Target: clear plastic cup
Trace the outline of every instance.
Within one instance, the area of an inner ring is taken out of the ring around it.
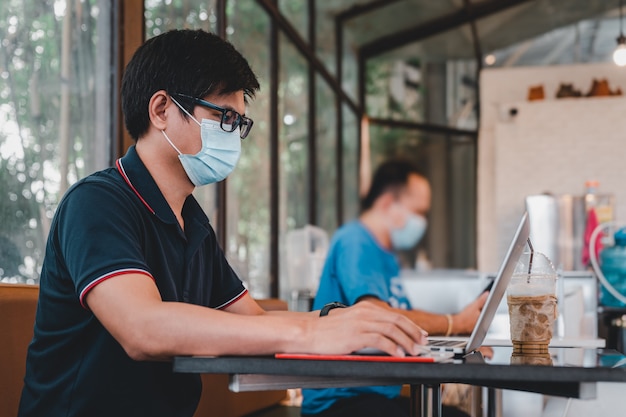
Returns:
[[[556,281],[557,275],[554,267],[549,259],[543,253],[536,252],[524,252],[517,264],[507,290],[507,300],[509,312],[510,330],[514,353],[533,353],[546,352],[553,335],[554,324],[557,317]]]

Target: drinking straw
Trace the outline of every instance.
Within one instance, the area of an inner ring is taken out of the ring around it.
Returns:
[[[530,281],[530,277],[532,266],[534,251],[533,246],[529,238],[528,237],[527,242],[530,249],[530,253],[529,262],[528,272],[527,283],[531,282]]]

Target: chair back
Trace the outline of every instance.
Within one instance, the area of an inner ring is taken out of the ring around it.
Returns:
[[[33,331],[39,288],[34,285],[6,284],[0,283],[0,417],[16,417],[23,384],[27,351],[28,346],[33,336]]]

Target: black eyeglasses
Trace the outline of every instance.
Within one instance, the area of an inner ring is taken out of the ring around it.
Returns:
[[[192,101],[196,104],[217,111],[221,112],[220,127],[223,130],[227,132],[232,132],[239,127],[240,129],[240,138],[245,139],[248,135],[253,125],[253,120],[240,114],[234,110],[225,108],[214,104],[205,100],[184,94],[176,93],[175,96],[183,98]]]

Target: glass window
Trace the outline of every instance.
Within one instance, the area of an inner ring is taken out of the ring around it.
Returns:
[[[356,43],[349,39],[349,37],[344,31],[344,35],[342,53],[343,57],[342,62],[342,87],[349,97],[356,101],[358,100],[358,62],[357,51],[355,45]]]
[[[336,51],[335,44],[335,18],[334,14],[326,10],[330,2],[317,1],[315,2],[316,10],[316,26],[315,30],[316,40],[316,54],[329,72],[334,75],[336,74],[336,62],[335,55]]]
[[[302,57],[294,46],[282,33],[279,37],[279,54],[280,58],[279,75],[279,120],[280,124],[279,135],[279,209],[280,257],[284,262],[286,250],[284,243],[287,232],[305,226],[309,221],[308,189],[309,185],[308,148],[308,70],[307,61]],[[281,283],[286,283],[285,264],[280,266]],[[286,286],[281,284],[282,289]]]
[[[366,101],[367,113],[375,117],[416,122],[425,122],[469,130],[477,128],[477,102],[476,91],[478,82],[470,25],[465,25],[392,50],[387,53],[369,59],[366,64]],[[451,56],[458,57],[452,60]]]
[[[207,31],[217,32],[216,0],[145,0],[144,5],[145,10],[144,15],[145,20],[146,38],[150,38],[172,29],[182,29],[186,28],[195,29],[203,29]]]
[[[236,169],[227,179],[227,220],[226,253],[229,261],[238,274],[247,284],[252,296],[258,298],[270,298],[269,278],[270,240],[270,160],[269,91],[267,81],[269,77],[269,19],[257,2],[241,1],[235,3],[232,12],[228,9],[228,21],[233,30],[229,39],[246,58],[260,81],[262,87],[247,109],[247,115],[255,121],[250,135],[242,142],[242,153]]]
[[[308,82],[307,63],[287,38],[281,35],[279,39],[280,58],[279,109],[279,119],[282,123],[279,133],[280,171],[280,210],[281,232],[304,226],[308,221],[308,148],[308,111],[306,103],[308,103]]]
[[[522,66],[540,66],[598,62],[612,62],[612,54],[617,45],[616,39],[621,31],[619,9],[623,2],[613,1],[603,1],[585,2],[583,7],[559,7],[555,9],[553,3],[540,1],[520,4],[491,15],[477,21],[477,30],[481,40],[481,48],[484,53],[493,52],[485,55],[485,65],[501,67]]]
[[[401,128],[370,125],[371,163],[373,172],[384,160],[393,157],[409,158],[423,171],[431,184],[432,192],[432,202],[427,233],[423,241],[418,246],[418,250],[423,249],[433,267],[444,268],[468,268],[475,267],[475,233],[476,181],[475,176],[467,174],[475,172],[475,138],[470,136],[427,133]],[[406,267],[414,267],[416,251],[412,253],[404,253],[402,257]]]
[[[373,117],[384,118],[390,118],[398,120],[410,120],[416,122],[424,121],[424,96],[423,73],[419,59],[405,60],[378,57],[367,60],[366,69],[366,92],[367,114]]]
[[[477,110],[478,106],[477,89],[477,65],[475,60],[466,60],[447,61],[446,66],[446,115],[447,125],[454,128],[472,130],[478,128],[478,117]]]
[[[305,41],[308,41],[308,1],[295,0],[278,0],[278,4],[280,12],[296,30]]]
[[[332,234],[337,227],[337,174],[336,170],[337,162],[336,154],[337,141],[336,128],[337,120],[335,98],[332,90],[321,76],[317,76],[316,81],[316,152],[316,160],[317,188],[315,201],[317,212],[317,225]]]
[[[216,32],[217,26],[216,4],[217,0],[195,0],[191,1],[173,0],[147,0],[143,3],[145,8],[144,15],[145,20],[146,40],[169,30],[178,29],[203,29],[207,31]],[[213,227],[217,231],[217,208],[216,185],[212,184],[204,187],[199,187],[194,190],[194,195],[210,219]]]
[[[359,146],[360,139],[358,135],[358,129],[360,121],[357,115],[348,106],[344,104],[342,118],[343,116],[343,159],[342,163],[343,175],[343,188],[342,192],[343,200],[343,222],[355,219],[359,213]]]
[[[111,7],[109,2],[90,0],[78,2],[45,2],[29,0],[6,0],[0,8],[0,80],[0,226],[0,281],[38,283],[45,245],[52,217],[60,198],[70,185],[79,179],[110,164],[113,78]]]
[[[448,263],[453,267],[462,268],[476,268],[476,229],[477,207],[477,190],[476,171],[477,149],[474,136],[451,136],[452,144],[449,148],[450,172],[449,193],[449,206],[453,208],[450,212],[450,232],[453,237],[448,242],[452,249]]]

